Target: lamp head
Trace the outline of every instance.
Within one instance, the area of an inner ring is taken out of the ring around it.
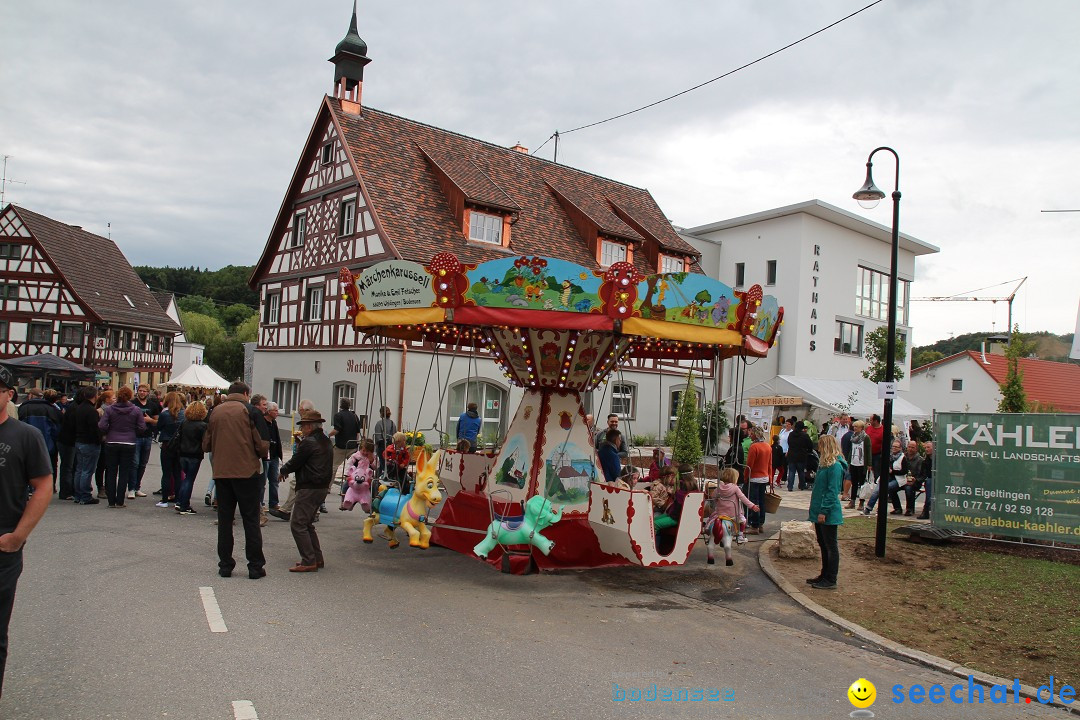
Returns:
[[[866,162],[867,171],[866,180],[863,186],[852,195],[853,199],[857,200],[860,206],[866,209],[871,209],[877,206],[880,201],[885,198],[885,193],[875,186],[872,177],[872,162]]]

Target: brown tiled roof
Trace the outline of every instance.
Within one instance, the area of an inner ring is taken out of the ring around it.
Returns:
[[[515,211],[520,209],[514,202],[512,198],[493,182],[477,165],[467,158],[431,151],[421,146],[422,151],[447,177],[464,195],[466,201],[496,209],[505,209]]]
[[[678,236],[648,191],[502,147],[369,108],[357,116],[343,112],[337,99],[327,97],[326,102],[349,145],[350,152],[376,212],[392,244],[409,260],[426,261],[439,252],[450,251],[469,264],[504,257],[506,252],[468,242],[453,217],[435,173],[423,155],[426,150],[466,193],[484,197],[506,196],[520,211],[511,233],[510,250],[513,254],[554,256],[589,267],[597,267],[595,257],[555,197],[551,187],[578,200],[586,197],[588,208],[581,209],[601,227],[624,237],[639,237],[639,233],[614,213],[610,205],[616,205],[665,248],[686,254],[696,260],[701,254]],[[655,273],[641,253],[635,253],[635,261],[644,273]]]
[[[113,241],[20,207],[12,206],[57,270],[64,278],[85,306],[105,322],[174,333],[182,329],[165,314],[157,300],[136,273],[124,255]],[[131,301],[131,305],[124,299],[125,294]]]
[[[173,293],[165,291],[151,291],[151,293],[158,302],[163,311],[167,311],[170,303],[174,297]]]
[[[1023,375],[1022,383],[1028,403],[1036,403],[1044,408],[1050,406],[1061,412],[1080,412],[1080,366],[1070,363],[1058,362],[1027,358],[1019,358],[1018,369]],[[984,362],[981,354],[974,351],[965,351],[914,369],[913,374],[966,357],[977,364],[1000,386],[1006,381],[1008,372],[1008,359],[1002,355],[986,353]]]

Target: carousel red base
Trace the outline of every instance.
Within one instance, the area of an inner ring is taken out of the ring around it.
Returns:
[[[543,535],[555,543],[549,555],[545,555],[535,548],[523,545],[509,546],[509,573],[521,575],[527,574],[533,570],[583,569],[619,566],[633,564],[621,556],[604,553],[600,548],[598,540],[590,525],[587,514],[567,516],[555,524],[543,530]],[[487,496],[462,490],[446,500],[432,531],[432,543],[475,557],[473,549],[488,529],[491,521]],[[505,570],[502,547],[496,546],[485,560],[489,565]],[[452,528],[469,528],[469,532]]]

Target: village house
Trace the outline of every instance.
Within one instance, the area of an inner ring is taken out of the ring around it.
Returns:
[[[116,386],[140,382],[159,385],[171,375],[174,336],[181,331],[179,324],[169,317],[113,241],[21,207],[9,205],[0,212],[0,360],[49,353],[97,371],[97,380]]]

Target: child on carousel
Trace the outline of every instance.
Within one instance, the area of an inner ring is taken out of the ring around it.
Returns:
[[[393,434],[392,443],[384,452],[384,459],[386,475],[388,479],[396,483],[404,496],[408,491],[408,469],[411,462],[411,456],[406,443],[406,435],[402,432],[397,432]]]
[[[351,510],[358,502],[364,512],[371,512],[371,483],[374,470],[376,465],[375,446],[373,440],[364,440],[358,450],[348,458],[345,473],[346,491],[340,506],[340,510]]]
[[[738,530],[737,540],[740,544],[746,541],[745,533],[746,518],[742,511],[743,505],[757,512],[758,506],[751,502],[737,485],[740,477],[739,471],[733,468],[726,468],[720,472],[720,482],[710,495],[709,500],[712,510],[705,522],[705,533],[711,534],[716,543],[723,544],[727,566],[733,565],[730,546],[730,536],[737,526]],[[710,548],[708,562],[713,565]],[[724,542],[724,535],[728,533],[728,541]]]

